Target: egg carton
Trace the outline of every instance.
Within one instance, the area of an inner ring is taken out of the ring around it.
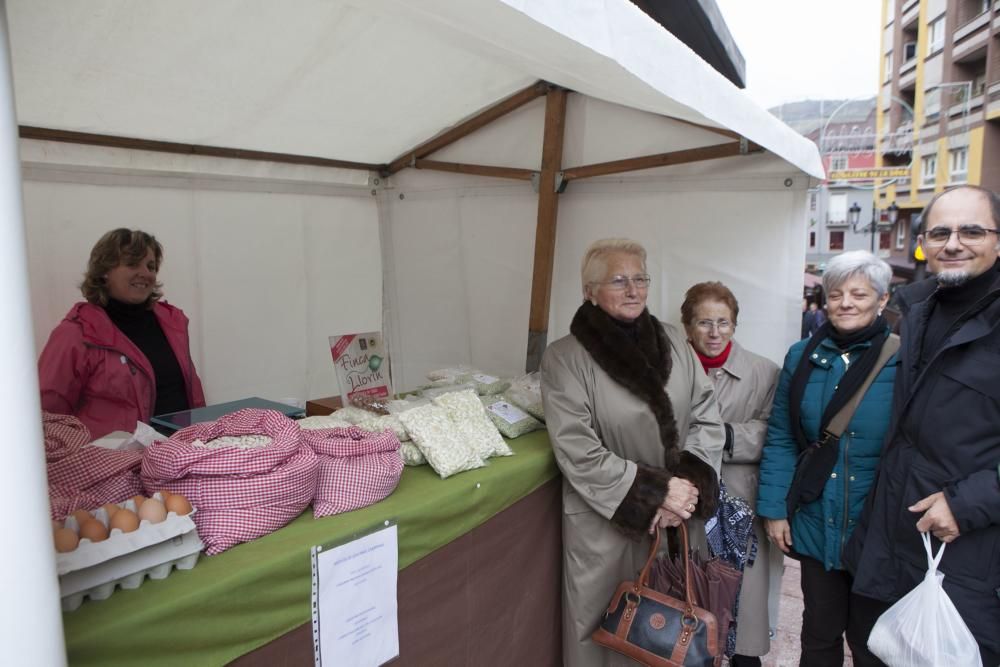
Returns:
[[[134,531],[126,533],[118,529],[111,530],[108,538],[97,543],[85,538],[80,539],[78,547],[72,551],[57,554],[57,573],[61,576],[73,571],[83,569],[168,540],[196,529],[192,517],[196,510],[192,510],[188,515],[179,515],[170,511],[162,522],[152,523],[147,520],[141,520],[138,528]],[[109,523],[107,511],[102,507],[90,512],[93,516],[107,527]],[[74,516],[70,515],[63,525],[76,531],[80,529]],[[122,508],[136,511],[136,503],[131,499],[117,505]],[[151,497],[161,501],[160,492]]]
[[[73,611],[80,607],[86,597],[92,600],[105,600],[118,588],[129,590],[138,588],[147,577],[156,580],[167,578],[173,570],[188,570],[194,567],[204,546],[196,531],[192,530],[163,542],[60,576],[61,605],[63,611]]]
[[[57,554],[57,572],[59,576],[63,611],[71,611],[79,607],[87,596],[95,600],[103,600],[110,596],[116,588],[133,589],[141,585],[147,575],[153,579],[163,579],[174,569],[191,569],[196,564],[200,551],[204,548],[192,519],[193,511],[185,516],[170,512],[164,521],[155,524],[142,519],[137,530],[127,533],[114,528],[107,539],[97,542],[84,538],[74,551]],[[108,518],[106,510],[100,508],[90,513],[107,526]],[[64,525],[77,531],[78,527],[75,517],[68,516]],[[135,502],[129,500],[118,506],[135,511]],[[152,497],[160,500],[159,492]]]

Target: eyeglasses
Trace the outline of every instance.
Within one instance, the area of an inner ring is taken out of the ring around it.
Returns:
[[[603,285],[612,290],[617,291],[622,291],[626,290],[630,281],[637,289],[644,289],[648,288],[651,282],[651,277],[647,274],[641,274],[630,277],[619,275],[613,276],[610,280],[602,282],[595,282],[594,284]]]
[[[997,234],[999,230],[986,228],[976,225],[962,225],[955,229],[941,226],[932,228],[926,232],[924,236],[925,244],[929,246],[942,246],[948,243],[952,235],[957,233],[959,241],[963,244],[968,245],[977,245],[983,243],[986,239],[989,233]]]
[[[700,320],[695,323],[697,328],[706,332],[710,332],[714,329],[716,329],[723,334],[731,332],[733,328],[733,323],[728,320],[722,319],[716,321],[708,320]]]

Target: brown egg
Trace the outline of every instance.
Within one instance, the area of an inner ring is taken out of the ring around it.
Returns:
[[[112,503],[108,503],[102,506],[108,514],[109,519],[118,511],[121,509],[118,505]]]
[[[124,533],[128,533],[136,530],[139,526],[139,519],[136,513],[126,508],[122,508],[109,520],[109,529],[116,529],[120,530]]]
[[[79,539],[76,533],[72,529],[61,527],[53,531],[53,537],[56,551],[60,553],[64,553],[72,551],[78,547]]]
[[[76,518],[78,525],[82,526],[86,521],[95,519],[89,512],[85,510],[76,510],[71,514]]]
[[[188,515],[192,510],[192,506],[184,496],[177,494],[172,494],[166,501],[165,505],[168,512],[172,512],[179,516]]]
[[[151,523],[161,523],[166,517],[166,509],[163,503],[153,498],[145,499],[138,511],[138,516],[140,520],[147,520]]]
[[[145,497],[140,495],[138,495],[131,497],[134,502],[137,510],[142,504],[146,499]]]
[[[86,538],[93,542],[99,542],[105,540],[109,535],[108,530],[102,522],[92,518],[82,523],[80,527],[79,534],[81,539]]]
[[[159,492],[161,497],[164,501],[168,499],[173,494],[166,490],[162,488]]]

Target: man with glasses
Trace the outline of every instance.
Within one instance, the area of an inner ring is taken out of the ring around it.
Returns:
[[[934,277],[897,290],[896,301],[902,313],[900,363],[896,378],[892,418],[877,481],[843,556],[855,576],[854,593],[883,601],[887,608],[917,585],[924,577],[927,562],[919,533],[927,532],[948,545],[940,565],[944,588],[979,644],[984,666],[1000,666],[1000,409],[1000,243],[997,238],[1000,219],[1000,197],[987,189],[970,185],[954,187],[934,197],[924,211],[926,230],[919,239]]]

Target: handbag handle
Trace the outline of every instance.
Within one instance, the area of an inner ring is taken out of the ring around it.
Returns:
[[[689,558],[689,549],[688,534],[686,523],[682,522],[678,527],[682,538],[682,547],[685,575],[685,600],[689,608],[688,613],[692,611],[694,607]],[[635,585],[634,592],[638,595],[641,589],[648,586],[648,575],[659,550],[661,537],[660,530],[657,528],[648,558]]]

